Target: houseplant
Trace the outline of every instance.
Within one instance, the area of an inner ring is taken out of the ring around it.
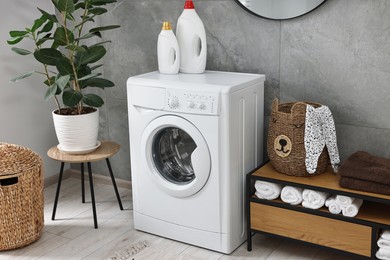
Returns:
[[[57,14],[52,14],[38,8],[41,16],[33,22],[32,26],[23,30],[13,30],[9,32],[11,38],[7,41],[9,45],[14,45],[25,39],[32,40],[35,44],[34,50],[28,50],[16,47],[11,49],[19,55],[32,55],[42,66],[42,71],[33,71],[27,72],[11,80],[15,82],[37,73],[44,77],[44,84],[47,88],[45,95],[45,100],[54,99],[57,109],[53,112],[53,116],[56,132],[61,148],[66,151],[73,152],[84,151],[95,147],[97,143],[98,121],[98,108],[105,103],[99,95],[91,93],[85,93],[88,87],[106,88],[115,86],[113,82],[104,78],[97,70],[103,64],[96,64],[106,53],[105,45],[110,42],[100,40],[102,31],[110,30],[120,27],[119,25],[111,25],[94,27],[95,20],[108,11],[104,6],[116,2],[116,0],[51,0]],[[70,121],[68,126],[57,125],[64,122]],[[85,141],[79,141],[77,137],[87,137]],[[92,38],[100,39],[88,45]],[[93,124],[88,118],[93,117]],[[89,129],[83,130],[83,126]],[[62,106],[60,100],[62,96]]]

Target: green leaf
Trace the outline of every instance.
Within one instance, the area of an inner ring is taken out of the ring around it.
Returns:
[[[29,71],[31,72],[27,72],[14,78],[9,81],[13,82],[16,82],[20,80],[28,77],[32,75],[35,71]]]
[[[94,8],[89,9],[89,12],[96,15],[100,15],[106,13],[108,10],[104,8],[98,7]]]
[[[112,87],[116,85],[111,81],[106,79],[100,78],[93,78],[88,80],[87,80],[83,82],[83,88],[87,87],[88,86],[93,87],[97,87],[103,89],[107,87]]]
[[[56,6],[59,11],[62,12],[69,13],[73,13],[75,10],[75,8],[73,0],[53,0],[56,2]]]
[[[76,91],[71,88],[66,88],[64,92],[63,91],[62,99],[64,104],[69,107],[73,107],[77,105],[83,98],[83,96],[81,92]]]
[[[10,31],[9,34],[11,37],[17,37],[24,36],[30,32],[24,31]]]
[[[90,74],[89,74],[83,77],[78,79],[80,81],[86,80],[97,77],[103,74],[99,73],[92,73]]]
[[[91,67],[90,68],[91,71],[103,66],[103,64],[99,64]]]
[[[106,43],[111,43],[111,41],[103,41],[98,43],[97,43],[90,46],[91,47],[92,47],[105,44]]]
[[[55,65],[59,73],[64,76],[67,75],[71,75],[72,80],[74,75],[72,66],[68,58],[63,57],[60,59],[58,59]]]
[[[10,49],[18,54],[23,55],[28,55],[33,53],[31,51],[19,48],[14,47]]]
[[[57,91],[57,84],[53,83],[55,84],[53,84],[50,86],[48,88],[46,92],[44,97],[45,101],[47,101],[52,97],[56,95]]]
[[[111,25],[109,26],[97,27],[90,30],[88,31],[91,32],[98,32],[102,31],[115,29],[120,27],[120,25]]]
[[[83,96],[83,101],[86,105],[94,107],[100,107],[104,104],[104,100],[103,102],[102,98],[95,94],[87,94]]]
[[[14,37],[8,40],[7,41],[8,44],[13,45],[18,43],[22,40],[23,40],[24,37],[22,36],[20,37]]]
[[[75,39],[78,41],[90,38],[98,35],[95,34],[93,33],[88,33],[84,35],[79,38]]]
[[[55,81],[55,77],[53,76],[50,77],[50,83],[49,80],[45,80],[44,83],[44,84],[48,86],[52,85]]]
[[[39,8],[38,9],[46,19],[52,21],[54,23],[58,23],[58,19],[57,18],[54,14],[50,14],[43,10]]]
[[[32,32],[34,32],[44,24],[47,20],[47,19],[43,14],[39,19],[35,20],[33,25],[31,29]]]
[[[81,8],[84,9],[85,5],[85,3],[81,2],[76,4],[75,5],[75,10],[77,10]]]
[[[79,78],[81,78],[88,75],[92,73],[91,69],[87,66],[85,65],[77,69],[77,74]]]
[[[77,52],[76,55],[77,63],[79,66],[83,65],[87,65],[88,63],[92,63],[96,62],[102,58],[106,53],[106,49],[102,46],[95,46],[90,48],[85,52]]]
[[[54,24],[53,22],[49,20],[42,29],[43,30],[41,30],[37,33],[40,34],[42,33],[51,31],[51,28],[52,30]]]
[[[52,40],[54,38],[49,37],[51,36],[51,33],[49,33],[47,34],[36,42],[36,45],[40,46],[41,45],[48,40]],[[56,49],[55,47],[54,49]]]
[[[69,30],[62,27],[58,27],[60,28],[57,28],[54,34],[54,41],[59,45],[60,45],[64,46],[68,44],[68,42],[72,42],[74,41],[74,37],[73,33]]]
[[[116,0],[92,0],[91,3],[92,5],[97,6],[104,5],[117,2]]]
[[[49,48],[41,48],[43,49],[36,50],[34,53],[34,57],[40,62],[44,64],[51,65],[55,66],[58,60],[62,58],[63,56],[61,52],[55,49]]]
[[[80,46],[74,45],[70,45],[66,46],[66,49],[73,50],[71,51],[85,52],[86,50],[86,49]]]
[[[68,84],[71,76],[70,75],[66,75],[64,76],[60,76],[55,82],[60,89],[63,90]]]

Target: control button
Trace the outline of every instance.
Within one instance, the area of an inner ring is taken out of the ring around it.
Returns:
[[[201,110],[205,110],[206,108],[205,102],[204,104],[203,102],[199,104],[199,109]]]
[[[168,104],[171,109],[175,109],[179,107],[180,104],[178,99],[174,97],[174,98],[168,100]]]
[[[187,107],[190,108],[195,108],[195,104],[194,101],[190,101],[188,102],[187,103]]]

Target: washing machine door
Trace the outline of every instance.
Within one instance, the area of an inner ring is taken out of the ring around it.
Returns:
[[[178,116],[162,116],[152,121],[145,129],[141,142],[142,158],[149,171],[147,173],[164,192],[176,197],[183,197],[190,196],[198,192],[206,183],[210,174],[211,168],[211,159],[208,145],[199,130],[191,123],[185,119]]]

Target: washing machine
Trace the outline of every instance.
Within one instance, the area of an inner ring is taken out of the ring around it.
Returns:
[[[166,75],[156,72],[130,77],[127,82],[131,164],[134,222],[135,229],[205,248],[228,254],[238,247],[246,239],[246,228],[244,206],[244,195],[245,175],[263,162],[263,125],[264,75],[209,71],[202,74],[188,74]]]

